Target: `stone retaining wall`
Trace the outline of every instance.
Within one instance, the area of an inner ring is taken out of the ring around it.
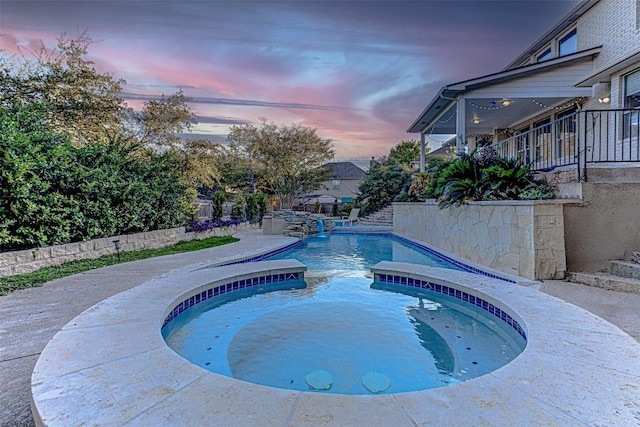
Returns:
[[[184,240],[202,239],[214,236],[225,236],[255,228],[248,222],[235,226],[216,228],[210,231],[200,232],[185,232],[185,227],[182,227],[95,239],[84,242],[78,242],[41,248],[0,253],[0,277],[4,277],[36,271],[42,267],[61,264],[68,261],[93,258],[116,253],[114,240],[120,240],[121,252],[151,248],[156,249],[171,245]]]
[[[535,280],[556,279],[563,279],[566,272],[566,262],[563,211],[563,201],[558,200],[540,201],[517,201],[471,202],[463,206],[440,209],[434,199],[421,203],[394,203],[394,232],[422,241],[463,258],[501,271]]]

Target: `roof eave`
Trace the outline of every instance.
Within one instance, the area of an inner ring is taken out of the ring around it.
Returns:
[[[418,133],[427,126],[442,112],[448,109],[447,105],[453,103],[459,94],[472,89],[489,86],[503,81],[526,76],[534,73],[551,69],[590,57],[594,57],[600,53],[602,46],[596,47],[542,62],[478,77],[444,86],[407,130],[408,133]]]

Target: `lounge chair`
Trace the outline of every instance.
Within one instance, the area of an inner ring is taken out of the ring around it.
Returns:
[[[342,218],[344,221],[349,223],[349,226],[353,226],[353,222],[358,222],[359,220],[358,216],[361,209],[357,208],[353,208],[353,210],[352,208],[348,217],[344,216]]]

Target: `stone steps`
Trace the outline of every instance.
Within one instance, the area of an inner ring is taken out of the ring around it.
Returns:
[[[610,261],[609,271],[593,273],[589,272],[567,273],[567,280],[574,282],[596,287],[623,292],[637,293],[640,294],[640,252],[636,251],[626,251],[623,260],[614,260]]]
[[[609,273],[603,272],[592,273],[588,272],[581,272],[577,273],[568,273],[567,278],[569,281],[586,285],[620,292],[624,292],[640,294],[640,280],[617,276]]]
[[[610,265],[609,269],[611,274],[622,277],[635,279],[640,280],[640,264],[631,261],[619,260],[613,260],[615,261],[610,261]]]
[[[387,205],[387,206],[362,218],[359,219],[359,223],[363,225],[382,226],[393,226],[393,205]]]

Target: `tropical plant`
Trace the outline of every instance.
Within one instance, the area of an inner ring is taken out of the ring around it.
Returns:
[[[497,155],[491,147],[484,147],[469,154],[465,154],[455,160],[443,161],[433,166],[428,172],[430,174],[423,191],[425,197],[436,198],[439,202],[440,207],[447,207],[453,205],[459,205],[471,200],[509,200],[531,198],[552,198],[555,194],[553,187],[535,181],[528,166],[524,165],[519,160],[503,158]]]
[[[470,200],[480,200],[484,192],[484,186],[485,182],[482,179],[482,172],[476,160],[471,155],[465,155],[452,162],[443,170],[442,175],[440,179],[445,182],[439,199],[441,207],[446,207],[452,205],[458,205]]]
[[[522,190],[534,183],[528,166],[523,165],[519,160],[500,158],[495,161],[493,165],[487,167],[482,170],[482,180],[485,187],[483,199],[488,200],[510,200],[517,199]]]

